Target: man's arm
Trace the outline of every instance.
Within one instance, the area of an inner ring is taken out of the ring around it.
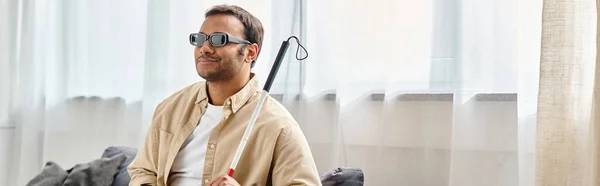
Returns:
[[[153,116],[152,125],[148,130],[143,144],[140,148],[135,158],[132,162],[128,167],[128,171],[131,178],[129,186],[152,185],[157,185],[157,170],[155,170],[157,166],[154,162],[157,162],[158,150],[157,144],[160,144],[155,140],[159,140],[158,138],[156,126],[154,126],[158,115],[159,115],[162,102],[156,109]]]
[[[274,156],[274,162],[272,176],[272,185],[321,185],[320,178],[311,152],[305,137],[298,125],[295,123],[284,128],[277,141]]]
[[[129,186],[152,185],[156,185],[157,179],[155,167],[156,158],[158,158],[154,156],[159,152],[152,152],[156,149],[152,146],[157,143],[152,140],[157,140],[154,136],[156,131],[151,126],[147,133],[143,144],[140,148],[135,158],[132,162],[128,167],[128,171],[131,177]]]

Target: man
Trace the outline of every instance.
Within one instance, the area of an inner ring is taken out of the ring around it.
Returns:
[[[146,138],[135,159],[128,168],[131,178],[130,185],[317,185],[321,185],[314,161],[305,137],[296,122],[285,108],[272,98],[266,99],[232,178],[227,173],[250,117],[256,106],[261,90],[255,77],[250,71],[260,51],[263,38],[263,28],[259,20],[239,6],[221,5],[208,9],[199,33],[190,34],[190,43],[196,46],[194,52],[196,69],[199,75],[206,80],[189,86],[173,94],[158,105],[154,113],[152,124],[148,131]]]

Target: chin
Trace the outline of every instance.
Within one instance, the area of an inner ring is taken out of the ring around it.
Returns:
[[[198,72],[198,74],[201,78],[206,79],[206,77],[210,77],[210,74],[209,74],[205,72]]]
[[[199,76],[200,75],[202,77],[208,76],[215,73],[217,71],[213,69],[213,70],[205,68],[201,68],[197,67],[196,70]]]
[[[207,81],[209,81],[213,80],[218,79],[219,76],[215,73],[217,72],[215,72],[199,71],[198,74],[200,77]]]

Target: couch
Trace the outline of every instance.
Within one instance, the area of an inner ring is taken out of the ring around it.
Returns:
[[[79,164],[70,169],[65,170],[54,162],[47,162],[43,170],[30,181],[26,186],[45,186],[60,185],[71,186],[99,185],[128,186],[130,177],[127,171],[127,167],[133,160],[137,153],[137,149],[129,147],[123,147],[113,146],[106,148],[100,159],[94,160],[90,162]],[[364,175],[361,169],[355,168],[337,168],[328,172],[321,174],[321,181],[324,186],[335,186],[339,185],[350,186],[362,186],[364,183]]]

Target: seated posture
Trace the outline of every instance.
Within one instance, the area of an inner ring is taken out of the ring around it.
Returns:
[[[156,107],[151,125],[135,159],[128,168],[131,178],[130,185],[290,185],[322,185],[310,150],[304,135],[290,113],[274,99],[270,97],[265,101],[233,176],[227,176],[228,170],[252,114],[257,105],[261,89],[254,73],[250,71],[254,64],[260,51],[263,38],[263,27],[258,19],[239,6],[221,5],[212,8],[207,11],[199,32],[189,35],[190,43],[195,46],[194,56],[197,73],[206,81],[195,83],[169,96]]]

